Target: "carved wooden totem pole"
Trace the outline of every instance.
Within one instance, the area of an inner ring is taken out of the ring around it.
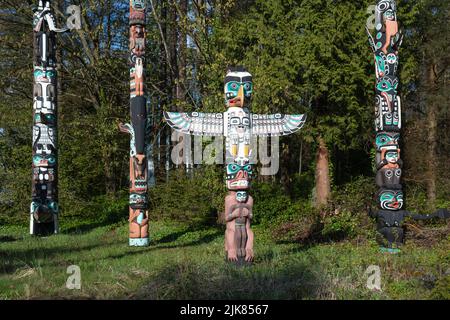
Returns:
[[[32,168],[32,200],[30,208],[30,235],[46,235],[58,233],[58,214],[57,159],[57,88],[56,33],[68,30],[56,28],[56,20],[53,15],[49,0],[40,0],[37,7],[32,8],[34,12],[33,19],[33,73],[34,77],[33,102]]]
[[[145,0],[130,0],[130,14],[129,18],[130,30],[130,40],[129,38],[130,52],[129,60],[130,66],[130,106],[131,124],[119,124],[120,131],[130,134],[130,186],[129,209],[129,246],[149,246],[148,219],[148,172],[147,159],[150,148],[148,144],[148,140],[150,125],[147,115],[147,100],[145,94],[144,80],[145,70],[145,29],[146,7]]]
[[[398,53],[403,37],[398,27],[396,0],[378,0],[375,10],[375,39],[367,28],[369,42],[374,54],[376,78],[375,94],[376,164],[376,183],[379,188],[377,195],[380,210],[376,211],[369,210],[369,215],[377,219],[377,226],[383,251],[395,253],[404,240],[404,233],[402,224],[405,217],[421,220],[435,217],[446,218],[450,216],[447,210],[441,209],[430,215],[413,214],[403,209],[404,205],[404,197],[401,184],[402,168],[403,163],[400,157],[400,132],[402,123],[401,112],[401,101],[397,91],[399,84],[398,74],[397,76],[399,58]]]
[[[280,114],[268,115],[251,114],[250,109],[253,88],[252,75],[242,67],[229,69],[224,82],[225,99],[227,111],[222,113],[211,113],[191,112],[187,113],[165,112],[164,116],[168,124],[175,130],[185,134],[212,136],[224,136],[226,140],[226,184],[229,191],[225,199],[225,219],[226,223],[225,246],[228,261],[232,261],[238,264],[249,263],[254,259],[253,246],[253,233],[250,226],[252,217],[253,198],[248,194],[253,171],[254,164],[250,163],[252,135],[265,136],[279,136],[291,134],[302,128],[306,120],[306,115],[284,115]]]

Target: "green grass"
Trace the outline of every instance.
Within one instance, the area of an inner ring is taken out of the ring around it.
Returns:
[[[0,227],[0,299],[234,299],[450,299],[450,238],[441,241],[431,248],[407,244],[399,255],[381,254],[377,244],[369,241],[313,244],[308,246],[295,243],[275,243],[269,235],[269,230],[260,225],[254,228],[256,239],[256,260],[253,266],[237,268],[224,262],[223,246],[223,226],[192,228],[180,223],[159,221],[151,223],[152,246],[144,248],[131,248],[127,246],[128,235],[127,224],[113,224],[81,232],[75,228],[63,230],[61,234],[45,238],[38,238],[27,235],[26,227],[8,226]],[[366,288],[367,276],[365,272],[369,265],[378,265],[381,270],[381,291],[372,291]],[[66,288],[68,265],[78,265],[81,270],[82,290],[70,290]]]

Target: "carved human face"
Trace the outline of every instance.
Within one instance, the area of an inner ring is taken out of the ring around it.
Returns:
[[[131,5],[134,9],[139,10],[141,10],[145,9],[145,0],[131,0]]]
[[[227,184],[227,188],[230,190],[247,190],[250,186],[250,181],[252,174],[252,165],[248,164],[240,165],[236,163],[229,163],[226,168],[227,172],[227,178],[226,176]]]
[[[250,125],[250,115],[248,112],[244,112],[242,109],[234,108],[229,110],[228,117],[228,124],[230,135],[234,132],[241,133],[242,133],[249,129]]]
[[[228,72],[225,78],[225,84],[224,88],[225,96],[225,100],[228,107],[246,107],[250,103],[253,90],[252,75],[247,72]]]
[[[236,199],[239,203],[243,203],[247,201],[248,197],[248,193],[245,191],[237,191],[236,194]]]
[[[379,200],[380,206],[382,209],[389,210],[400,210],[403,206],[403,192],[400,190],[396,190],[382,189],[379,193]]]
[[[388,163],[397,163],[400,157],[399,158],[399,154],[398,149],[391,149],[393,150],[388,150],[385,155],[385,158]]]

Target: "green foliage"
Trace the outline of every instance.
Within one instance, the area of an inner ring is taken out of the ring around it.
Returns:
[[[377,186],[375,184],[374,177],[368,177],[360,176],[356,177],[350,182],[340,186],[333,191],[332,200],[333,198],[332,208],[336,210],[345,209],[349,210],[351,212],[359,212],[366,211],[367,206],[373,204],[372,199],[377,190]]]
[[[311,196],[311,191],[313,190],[315,182],[314,176],[315,175],[310,172],[304,172],[301,174],[296,173],[292,178],[291,186],[292,194],[294,199],[309,199]]]
[[[192,177],[181,174],[174,175],[168,183],[158,185],[154,188],[150,189],[150,201],[151,205],[150,212],[151,219],[165,219],[169,218],[181,221],[187,221],[192,224],[199,223],[211,223],[216,221],[219,210],[223,210],[223,203],[226,190],[223,183],[222,171],[213,166],[206,166],[194,172]]]
[[[341,212],[336,216],[326,216],[323,222],[322,236],[326,239],[331,239],[333,240],[345,238],[352,238],[356,236],[360,231],[359,229],[361,228],[359,221],[358,216],[353,214],[349,211],[346,210]]]
[[[450,300],[450,275],[446,275],[446,276],[439,280],[436,285],[432,292],[431,291],[430,299],[437,300]]]

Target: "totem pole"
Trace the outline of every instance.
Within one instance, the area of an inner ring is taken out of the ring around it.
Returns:
[[[119,128],[123,132],[130,134],[130,173],[129,220],[129,246],[149,246],[148,221],[148,170],[147,161],[150,150],[147,140],[149,135],[150,125],[147,115],[147,100],[145,94],[144,82],[145,68],[145,27],[146,9],[145,0],[130,0],[130,14],[129,19],[130,31],[129,46],[130,52],[129,60],[130,68],[130,106],[131,124],[119,124]]]
[[[34,67],[33,110],[32,165],[32,200],[30,208],[30,235],[46,235],[58,233],[58,211],[57,170],[57,88],[56,33],[68,30],[56,28],[56,21],[48,0],[40,0],[38,6],[33,8],[33,63]]]
[[[252,75],[242,67],[229,69],[224,82],[225,100],[227,111],[222,113],[209,113],[191,112],[187,113],[165,112],[164,116],[168,124],[177,131],[186,134],[205,136],[224,136],[226,140],[226,185],[229,192],[225,199],[225,213],[226,229],[224,245],[228,260],[240,265],[251,262],[254,258],[253,249],[253,242],[254,236],[250,226],[252,217],[253,199],[248,193],[253,172],[254,164],[250,162],[252,152],[251,147],[252,135],[263,136],[279,136],[291,134],[302,128],[306,120],[306,115],[284,115],[280,114],[268,115],[251,114],[250,107],[253,89]]]
[[[366,29],[369,39],[369,43],[374,53],[376,78],[375,94],[376,166],[376,183],[379,188],[377,195],[380,210],[376,211],[369,210],[369,215],[377,219],[377,229],[380,236],[379,241],[382,246],[382,251],[394,253],[399,252],[398,246],[404,242],[404,234],[402,225],[404,218],[409,217],[419,220],[431,219],[435,217],[448,218],[450,213],[445,209],[441,209],[430,215],[414,214],[402,209],[404,205],[404,200],[401,182],[402,169],[403,163],[400,157],[400,152],[401,108],[401,101],[397,91],[399,83],[397,74],[399,58],[398,53],[403,37],[398,27],[396,12],[396,0],[378,0],[375,9],[375,26],[376,34],[374,39],[368,29]]]

